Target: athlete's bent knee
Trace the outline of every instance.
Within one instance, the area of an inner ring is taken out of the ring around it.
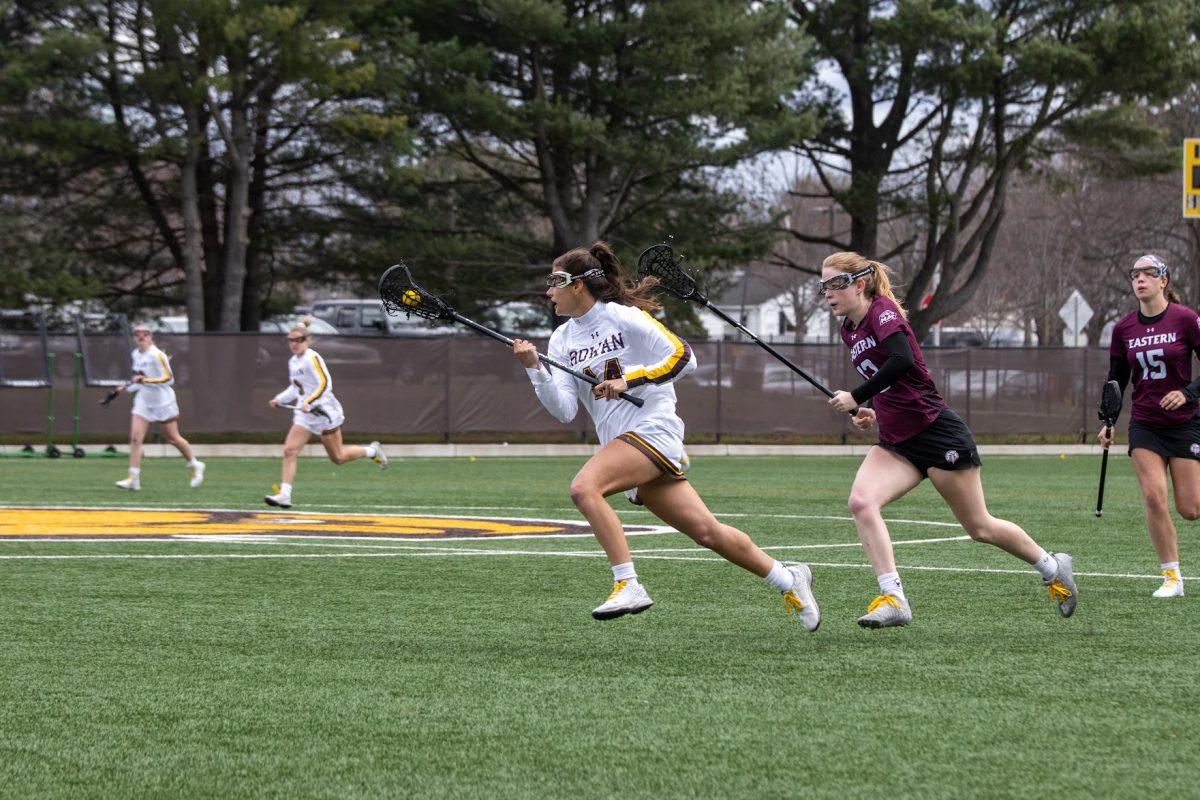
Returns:
[[[710,521],[691,526],[687,529],[686,534],[693,542],[702,547],[713,550],[720,537],[721,524],[715,520]]]
[[[569,496],[575,506],[579,507],[583,504],[598,498],[602,499],[601,494],[597,487],[590,482],[576,480],[572,482],[569,491]]]
[[[1178,512],[1182,518],[1188,521],[1194,521],[1200,518],[1200,502],[1182,502],[1177,501],[1176,507]]]
[[[848,500],[848,506],[850,511],[853,516],[857,517],[865,513],[878,513],[881,509],[881,505],[876,500],[865,493],[853,490]]]
[[[973,541],[984,543],[989,543],[993,541],[994,537],[990,523],[992,520],[973,520],[962,523],[963,528]]]

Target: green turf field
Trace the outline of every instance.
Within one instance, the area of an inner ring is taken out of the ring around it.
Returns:
[[[1075,619],[1059,619],[1033,571],[997,550],[960,539],[897,545],[896,554],[917,619],[909,629],[870,632],[853,624],[877,591],[844,506],[857,458],[700,458],[689,475],[711,507],[782,559],[811,562],[824,625],[813,635],[786,619],[778,593],[673,533],[631,539],[640,574],[657,604],[641,616],[597,624],[587,613],[608,594],[610,572],[590,537],[415,542],[244,537],[226,541],[0,541],[0,795],[16,797],[849,797],[1070,797],[1195,796],[1195,660],[1200,634],[1192,599],[1152,601],[1156,569],[1128,459],[1113,451],[1104,519],[1093,518],[1098,458],[985,458],[984,480],[993,513],[1019,522],[1045,546],[1073,553],[1082,595]],[[581,459],[395,460],[385,473],[364,462],[338,468],[316,459],[301,461],[294,511],[577,519],[565,490]],[[179,459],[147,460],[140,494],[120,494],[121,461],[0,460],[0,505],[267,510],[260,498],[277,478],[278,461],[212,459],[205,486],[190,491]],[[926,484],[887,512],[896,542],[958,537],[949,513]],[[651,521],[621,498],[614,504],[631,524]],[[1196,527],[1180,523],[1186,570]]]

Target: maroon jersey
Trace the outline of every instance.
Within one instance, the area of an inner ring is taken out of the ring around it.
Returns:
[[[884,340],[896,332],[904,332],[915,360],[912,368],[888,388],[874,396],[872,406],[875,412],[881,441],[888,444],[901,442],[919,433],[931,424],[947,406],[937,390],[927,369],[912,329],[896,304],[886,297],[876,295],[858,329],[850,330],[848,318],[841,327],[841,338],[850,349],[853,366],[867,380],[878,372],[888,355]]]
[[[1142,322],[1138,311],[1131,312],[1114,326],[1110,348],[1110,356],[1125,359],[1130,367],[1133,386],[1131,418],[1151,425],[1170,426],[1186,422],[1197,415],[1198,404],[1190,401],[1172,412],[1161,409],[1160,402],[1168,392],[1183,389],[1191,380],[1192,351],[1200,344],[1200,317],[1190,308],[1170,302],[1166,310],[1160,315]]]

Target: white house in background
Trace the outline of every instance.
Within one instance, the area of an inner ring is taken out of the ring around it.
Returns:
[[[817,277],[786,268],[766,265],[755,265],[748,268],[739,268],[730,276],[728,288],[709,298],[716,307],[741,323],[749,330],[764,341],[782,343],[802,342],[817,343],[830,341],[830,316],[822,299],[817,296]],[[738,330],[707,310],[701,308],[699,316],[711,339],[735,339],[745,337]],[[803,330],[797,335],[796,325],[797,311],[803,322]]]

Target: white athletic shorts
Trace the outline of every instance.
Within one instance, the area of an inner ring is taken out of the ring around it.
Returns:
[[[624,432],[614,437],[635,447],[653,463],[664,476],[679,480],[686,480],[685,473],[690,463],[684,448],[683,439],[682,422],[677,426],[659,423]],[[640,504],[637,498],[637,488],[625,492],[626,497],[635,504]]]
[[[132,413],[152,422],[158,423],[176,420],[180,415],[178,404],[174,399],[167,403],[149,407],[143,400],[142,393],[138,392],[134,396]]]
[[[334,397],[318,401],[316,405],[324,414],[313,412],[305,412],[299,409],[295,410],[293,416],[293,424],[301,426],[314,434],[320,435],[340,428],[345,422],[344,412],[338,400]]]

